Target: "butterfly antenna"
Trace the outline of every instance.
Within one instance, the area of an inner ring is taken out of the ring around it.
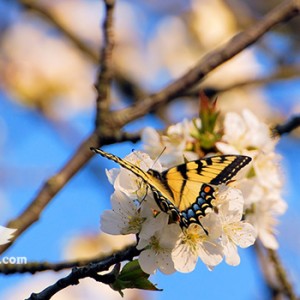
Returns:
[[[164,147],[157,157],[153,163],[152,167],[156,164],[159,159],[165,151],[166,150],[166,146],[164,146]]]
[[[166,145],[159,154],[153,163],[151,167],[148,168],[152,169],[154,165],[155,165],[166,149]],[[136,153],[135,149],[132,149],[132,152],[142,161],[144,160]]]

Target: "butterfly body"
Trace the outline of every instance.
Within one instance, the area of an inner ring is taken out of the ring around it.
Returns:
[[[162,211],[169,213],[174,221],[178,221],[182,227],[187,227],[192,223],[197,223],[201,225],[200,218],[204,216],[207,208],[213,208],[212,202],[214,198],[214,189],[211,185],[227,184],[238,172],[242,168],[250,162],[251,158],[247,156],[237,155],[228,155],[214,156],[185,163],[166,170],[161,173],[155,170],[150,169],[146,172],[141,169],[137,166],[112,154],[106,152],[100,149],[90,148],[95,152],[105,157],[114,161],[137,176],[142,179],[145,184],[150,187],[155,200]]]

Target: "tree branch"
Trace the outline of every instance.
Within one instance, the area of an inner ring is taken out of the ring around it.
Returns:
[[[279,124],[275,126],[273,130],[274,134],[281,135],[289,133],[293,130],[300,126],[300,115],[296,115],[287,121],[283,124]]]
[[[96,104],[96,128],[99,129],[100,123],[103,119],[107,119],[107,115],[109,108],[110,93],[111,87],[111,82],[113,73],[112,62],[112,58],[114,42],[113,23],[113,16],[115,1],[113,0],[104,0],[106,12],[103,26],[104,40],[104,45],[102,49],[100,64],[100,70],[98,75],[97,82],[95,85],[98,94]]]
[[[181,94],[181,97],[194,97],[198,99],[200,91],[202,91],[209,97],[213,97],[218,94],[226,92],[234,89],[247,87],[250,86],[258,86],[270,84],[277,82],[294,79],[299,77],[300,66],[296,65],[297,66],[282,66],[275,72],[269,75],[257,77],[257,78],[246,79],[242,81],[238,81],[219,88],[217,87],[205,85],[205,86],[200,85],[198,88],[192,89]]]
[[[288,280],[287,275],[283,267],[277,254],[274,250],[264,248],[262,244],[257,241],[254,245],[257,256],[259,260],[262,273],[266,284],[271,294],[273,299],[278,299],[279,296],[283,294],[287,296],[291,300],[296,300],[297,298],[295,293],[291,284]],[[269,263],[272,262],[272,264]]]
[[[280,260],[278,255],[275,250],[269,249],[268,250],[268,255],[270,260],[273,264],[277,278],[280,283],[282,292],[291,300],[295,300],[298,298],[297,297],[290,282],[289,283],[288,277]]]
[[[57,174],[53,176],[45,182],[38,194],[35,198],[24,211],[20,216],[14,219],[7,223],[6,227],[12,228],[16,228],[17,230],[15,233],[13,238],[10,243],[0,246],[0,253],[3,253],[6,249],[10,247],[15,240],[29,227],[35,222],[39,220],[40,215],[44,208],[48,205],[51,200],[61,189],[81,168],[93,155],[89,150],[89,146],[97,144],[97,136],[93,134],[81,144],[73,156],[69,161]]]
[[[0,264],[0,273],[7,275],[26,273],[34,274],[38,272],[49,271],[49,270],[57,272],[66,269],[77,267],[81,267],[86,266],[90,264],[96,264],[105,261],[115,254],[106,255],[102,255],[94,258],[77,260],[61,262],[60,263],[38,262],[28,262],[24,264]],[[129,248],[134,247],[134,245],[126,247]]]
[[[181,77],[170,84],[158,92],[150,96],[144,98],[144,100],[131,107],[122,110],[115,113],[115,117],[119,123],[120,127],[152,111],[158,106],[171,100],[172,98],[180,96],[183,92],[203,80],[206,75],[213,70],[239,53],[246,48],[254,43],[274,26],[281,22],[285,22],[298,15],[300,11],[300,0],[290,0],[282,3],[275,8],[262,19],[245,30],[237,34],[222,47],[211,52],[206,55],[191,69]]]
[[[134,247],[132,246],[117,253],[100,262],[91,264],[87,266],[80,268],[73,268],[71,273],[67,276],[59,280],[54,284],[48,287],[39,293],[32,293],[30,297],[26,300],[44,300],[49,299],[58,292],[62,290],[71,285],[75,285],[79,284],[79,280],[88,277],[99,280],[99,276],[100,275],[96,274],[102,271],[108,270],[111,266],[126,260],[131,260],[141,252]]]

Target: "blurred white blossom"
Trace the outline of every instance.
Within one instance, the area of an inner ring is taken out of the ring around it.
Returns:
[[[248,110],[244,110],[241,115],[234,113],[227,113],[224,120],[224,134],[221,142],[217,142],[217,147],[222,153],[227,154],[231,153],[247,155],[252,157],[252,169],[249,176],[241,182],[240,187],[243,192],[245,199],[246,220],[250,221],[256,229],[259,239],[263,242],[264,246],[273,249],[278,249],[278,244],[275,237],[276,230],[275,227],[278,222],[277,218],[286,211],[287,205],[281,195],[283,180],[279,166],[280,157],[275,151],[277,140],[271,137],[269,129],[266,124],[260,121],[253,113]]]
[[[79,52],[57,36],[51,35],[47,32],[48,29],[43,23],[38,26],[25,17],[12,25],[5,33],[2,40],[1,49],[0,63],[3,82],[6,88],[12,96],[30,106],[34,106],[43,109],[45,113],[51,114],[52,111],[59,115],[90,108],[93,104],[94,92],[91,86],[91,82],[93,82],[94,71],[92,65],[83,59]],[[68,109],[63,109],[63,107],[68,107]]]

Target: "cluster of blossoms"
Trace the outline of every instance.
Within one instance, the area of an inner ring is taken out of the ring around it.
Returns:
[[[140,267],[148,274],[153,274],[157,269],[166,274],[170,274],[176,271],[183,272],[191,272],[199,259],[211,270],[224,259],[227,264],[235,266],[241,262],[238,253],[238,247],[245,248],[251,246],[258,237],[266,247],[275,249],[278,245],[274,236],[274,228],[277,216],[285,211],[286,206],[280,195],[281,188],[279,172],[276,164],[278,157],[274,152],[275,142],[270,138],[267,126],[257,120],[255,116],[249,111],[244,111],[242,116],[234,113],[228,113],[225,117],[223,126],[225,130],[215,146],[220,151],[216,154],[240,154],[250,156],[254,162],[241,170],[232,184],[214,187],[215,191],[213,203],[213,209],[206,210],[206,215],[201,218],[201,225],[196,223],[190,224],[188,228],[181,228],[178,223],[170,222],[170,216],[158,207],[148,186],[127,169],[113,169],[107,172],[108,177],[115,190],[111,197],[112,210],[105,211],[101,218],[101,230],[110,234],[134,234],[138,235],[137,249],[143,250],[139,256]],[[136,151],[124,158],[146,172],[150,167],[160,172],[189,160],[200,159],[197,151],[190,151],[197,142],[195,131],[201,127],[201,119],[191,121],[184,121],[168,128],[166,135],[161,135],[152,128],[145,128],[142,136],[145,152]]]

